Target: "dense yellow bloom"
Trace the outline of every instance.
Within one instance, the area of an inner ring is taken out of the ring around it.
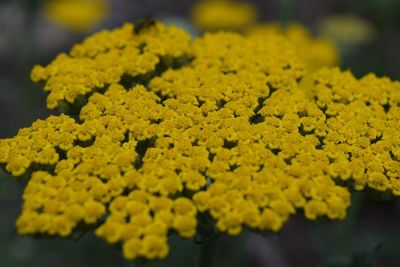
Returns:
[[[111,31],[101,31],[88,38],[81,44],[75,45],[69,55],[61,54],[47,67],[35,66],[31,75],[34,81],[46,81],[44,90],[49,92],[47,100],[47,107],[51,109],[70,103],[82,105],[82,97],[94,92],[102,90],[109,85],[124,82],[124,77],[128,75],[132,83],[134,78],[138,79],[156,74],[157,68],[163,68],[165,62],[172,63],[180,57],[188,50],[189,40],[188,34],[178,28],[165,26],[159,23],[153,27],[144,29],[136,28],[131,24],[126,24],[122,28]]]
[[[247,32],[250,36],[259,36],[266,39],[270,38],[271,35],[282,34],[289,39],[292,44],[294,44],[298,54],[307,64],[311,70],[316,70],[322,67],[330,67],[339,65],[340,57],[338,49],[332,41],[332,39],[321,37],[313,37],[310,33],[307,28],[299,24],[293,23],[284,27],[278,24],[272,23],[266,24],[258,24],[248,29]]]
[[[165,257],[169,253],[168,234],[174,232],[185,238],[193,237],[201,225],[197,215],[208,214],[214,221],[213,229],[232,235],[239,234],[245,226],[259,231],[279,231],[286,221],[297,212],[312,220],[322,217],[343,219],[350,204],[350,189],[370,189],[400,196],[400,83],[370,75],[358,80],[349,72],[343,72],[336,68],[308,72],[306,64],[293,45],[284,36],[271,33],[268,38],[257,35],[244,36],[234,33],[214,33],[192,40],[182,30],[157,23],[141,29],[129,24],[114,31],[98,33],[73,48],[70,54],[60,56],[47,66],[36,66],[32,73],[34,81],[44,81],[50,106],[78,113],[76,118],[65,113],[34,122],[31,127],[20,130],[16,137],[0,140],[0,163],[11,175],[31,177],[23,195],[24,205],[17,223],[18,233],[69,236],[79,224],[93,225],[96,234],[111,244],[119,244],[126,259],[144,258],[153,259]]]
[[[51,21],[61,26],[69,29],[75,31],[86,31],[91,29],[103,19],[106,17],[109,8],[106,0],[47,0],[44,5],[43,10],[45,16]]]
[[[223,30],[242,30],[255,23],[257,16],[257,12],[256,7],[248,3],[229,0],[203,0],[196,4],[192,11],[192,17],[196,25],[202,29],[210,31]]]

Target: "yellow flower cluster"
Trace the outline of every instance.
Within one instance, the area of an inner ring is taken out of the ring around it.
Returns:
[[[270,23],[266,24],[258,24],[248,29],[247,34],[251,36],[257,36],[264,37],[267,41],[271,35],[282,34],[292,43],[294,44],[298,54],[307,64],[310,70],[316,70],[322,67],[327,67],[338,66],[340,59],[340,57],[338,49],[333,42],[329,39],[321,37],[313,37],[308,30],[308,29],[301,25],[296,23],[292,23],[284,27],[275,23]]]
[[[242,30],[255,23],[257,16],[257,10],[253,5],[245,2],[246,1],[241,2],[233,0],[203,0],[195,5],[192,11],[192,17],[196,25],[203,30],[211,31],[224,30]]]
[[[343,219],[350,204],[350,189],[370,189],[400,195],[400,93],[400,83],[370,75],[358,80],[349,73],[334,69],[323,69],[313,73],[306,72],[306,65],[289,41],[282,36],[272,34],[267,38],[256,35],[243,36],[235,33],[213,33],[190,41],[185,32],[156,23],[136,31],[134,26],[128,25],[111,32],[102,32],[75,46],[69,56],[63,55],[46,67],[35,67],[32,74],[35,80],[44,80],[47,90],[72,103],[78,95],[87,97],[79,110],[79,120],[64,114],[37,121],[29,128],[21,129],[16,137],[0,140],[0,164],[13,175],[31,177],[23,195],[24,203],[22,213],[17,222],[18,233],[68,236],[82,224],[91,225],[97,235],[112,244],[121,245],[125,259],[145,258],[150,259],[163,258],[169,253],[168,234],[175,232],[185,238],[193,237],[201,226],[200,216],[211,216],[216,231],[236,235],[245,227],[261,231],[279,231],[291,215],[302,212],[310,221],[318,218]],[[143,53],[126,53],[127,48],[140,50],[144,43]],[[162,68],[155,67],[164,57],[169,59]],[[143,57],[146,52],[154,55],[154,62]],[[113,53],[113,62],[101,61]],[[151,74],[137,79],[138,74]],[[66,97],[72,91],[75,97]]]
[[[61,26],[74,31],[83,32],[89,30],[106,17],[109,8],[106,0],[47,0],[44,5],[43,8],[44,15],[51,21]]]
[[[400,126],[400,82],[393,82],[386,78],[378,78],[372,73],[358,80],[349,72],[342,72],[338,69],[323,69],[316,73],[305,86],[311,95],[316,104],[325,113],[327,130],[324,142],[324,150],[329,158],[330,164],[327,173],[334,177],[345,181],[350,179],[355,182],[355,188],[359,190],[368,187],[381,192],[388,191],[398,196],[400,195],[400,134],[398,130]]]
[[[37,65],[33,70],[31,76],[34,82],[45,81],[44,90],[48,92],[47,107],[53,109],[66,103],[82,105],[82,98],[96,91],[102,90],[109,85],[121,82],[124,77],[131,80],[156,73],[157,68],[162,68],[165,61],[169,63],[183,56],[188,49],[189,43],[189,34],[173,26],[168,27],[157,22],[153,27],[142,29],[131,24],[127,24],[122,27],[113,31],[101,31],[88,38],[81,44],[76,45],[69,54],[60,54],[52,63],[45,67]]]
[[[284,35],[295,47],[297,55],[307,64],[308,70],[312,71],[317,70],[322,67],[331,67],[339,65],[340,58],[339,51],[334,42],[334,38],[314,37],[307,28],[297,23],[291,23],[285,26],[275,23],[261,23],[257,22],[257,15],[255,11],[255,6],[248,3],[238,2],[231,0],[203,0],[198,3],[193,10],[192,17],[194,23],[204,30],[211,31],[225,31],[223,30],[238,31],[244,33],[248,36],[256,37],[268,43],[270,38],[277,35]]]

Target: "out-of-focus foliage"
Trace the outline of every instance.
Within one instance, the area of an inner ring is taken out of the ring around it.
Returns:
[[[367,21],[356,15],[345,14],[343,15],[334,15],[323,18],[318,24],[319,31],[321,35],[325,36],[334,40],[338,43],[344,45],[355,45],[360,44],[367,43],[371,41],[376,37],[376,33],[374,27]]]

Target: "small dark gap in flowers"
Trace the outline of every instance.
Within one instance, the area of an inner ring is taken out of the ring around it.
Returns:
[[[257,99],[258,103],[257,107],[254,109],[254,113],[257,114],[264,106],[264,104],[268,97],[260,97]]]
[[[139,50],[139,54],[142,55],[143,54],[145,49],[147,45],[146,43],[142,43],[136,48]]]
[[[391,104],[389,103],[385,103],[387,104],[383,104],[382,107],[384,108],[384,112],[387,113],[389,112],[391,108]]]
[[[232,74],[237,74],[237,71],[235,70],[224,70],[221,72],[225,75]]]
[[[380,135],[375,138],[370,140],[370,144],[375,144],[383,139],[383,135]]]
[[[318,150],[322,150],[324,145],[326,144],[324,143],[325,137],[321,136],[317,136],[319,142],[317,146],[316,144],[316,149]]]
[[[383,173],[386,177],[386,178],[390,179],[389,174],[388,176],[388,171],[384,166],[383,170],[384,169]]]
[[[352,152],[347,152],[346,154],[347,160],[351,161],[353,157],[353,156]]]
[[[224,142],[223,147],[229,149],[236,147],[238,144],[238,140],[231,141],[224,139]]]
[[[269,148],[271,152],[275,155],[279,155],[279,154],[282,150],[279,148]]]
[[[33,162],[27,170],[23,175],[23,177],[27,177],[29,179],[31,178],[33,173],[37,171],[45,171],[52,175],[55,175],[55,165],[36,163],[38,162]]]
[[[216,154],[209,151],[209,157],[208,158],[210,162],[212,162]]]
[[[95,88],[90,92],[84,95],[78,95],[75,99],[73,103],[70,103],[64,100],[62,100],[58,101],[58,109],[60,112],[70,116],[70,117],[74,118],[77,122],[82,122],[79,118],[79,114],[81,110],[88,102],[91,96],[95,93],[97,93],[104,94],[107,90],[109,86],[107,83],[105,86],[101,87],[102,88],[98,87]]]
[[[226,103],[227,105],[227,101],[223,99],[220,99],[216,101],[217,110],[218,110],[222,109],[225,105]]]
[[[365,105],[369,107],[370,105],[371,107],[371,102],[369,101],[365,101]]]
[[[284,70],[288,70],[292,69],[292,66],[290,64],[286,64],[285,67],[284,65],[282,69]]]
[[[333,103],[346,104],[346,105],[350,103],[350,102],[349,100],[345,98],[342,98],[337,100],[335,99],[332,100]]]
[[[261,172],[264,168],[264,166],[266,165],[262,164],[259,166],[259,170],[258,168],[257,172]]]
[[[84,148],[87,147],[92,146],[95,141],[95,137],[93,137],[89,140],[84,141],[80,140],[75,140],[74,145],[79,146]]]
[[[55,148],[56,151],[59,156],[59,161],[67,159],[67,152],[59,147],[58,146],[56,147]]]
[[[138,141],[137,145],[135,149],[136,153],[137,153],[137,157],[134,163],[134,167],[138,170],[139,169],[143,166],[143,159],[146,153],[147,149],[151,147],[155,147],[156,138],[152,137],[154,138],[148,138],[144,140]]]
[[[355,188],[355,182],[353,178],[351,177],[347,179],[343,179],[339,176],[334,176],[336,177],[332,177],[332,179],[335,183],[335,185],[343,187],[346,187],[350,189],[350,190],[354,190]]]
[[[196,95],[196,99],[198,103],[198,105],[196,106],[200,107],[206,102],[202,100],[197,96]]]
[[[269,93],[267,97],[265,98],[267,99],[271,97],[273,93],[277,91],[278,89],[269,82],[268,81],[267,85],[269,88]]]
[[[250,124],[257,124],[261,123],[265,121],[265,118],[260,114],[256,114],[252,116],[249,119]]]
[[[299,117],[300,118],[307,117],[308,116],[308,112],[306,110],[302,110],[302,111],[297,112],[297,114]]]
[[[158,103],[164,106],[164,102],[169,99],[172,98],[167,95],[163,95],[160,91],[158,91],[154,93],[159,97]]]
[[[169,69],[174,69],[174,70],[182,68],[188,65],[192,62],[193,58],[188,57],[184,56],[176,58],[169,56],[165,56],[160,58],[160,60],[153,71],[148,72],[140,75],[134,76],[127,74],[123,74],[120,80],[120,84],[127,90],[131,89],[137,85],[142,85],[146,87],[149,92],[152,89],[148,87],[150,81],[156,77],[160,77],[163,73]]]
[[[290,156],[286,158],[284,158],[284,162],[288,165],[292,165],[292,163],[296,156],[292,155],[294,156]]]
[[[335,159],[328,156],[329,165],[330,164],[331,164],[335,162]]]
[[[122,75],[120,79],[120,85],[122,85],[126,90],[130,90],[135,84],[135,80],[134,76],[130,75],[125,73],[125,74]]]
[[[270,92],[270,95],[267,97],[259,97],[258,100],[258,104],[253,111],[254,113],[254,115],[250,117],[249,121],[251,125],[252,124],[256,124],[261,123],[265,121],[265,119],[262,115],[258,113],[264,106],[265,101],[266,101],[271,94],[271,90]]]
[[[192,146],[197,146],[200,144],[198,143],[199,141],[200,140],[196,139],[192,142]]]
[[[325,114],[326,120],[333,118],[336,118],[338,116],[336,115]]]
[[[326,112],[328,108],[327,109],[327,105],[325,105],[322,107],[318,105],[317,106],[325,115],[325,111]],[[313,99],[316,103],[318,100],[318,96],[314,96]]]
[[[392,160],[397,161],[398,160],[394,154],[392,150],[390,150],[389,153],[391,157]]]
[[[337,113],[336,115],[331,115],[326,113],[326,112],[328,109],[328,107],[326,105],[322,107],[318,106],[317,106],[324,114],[327,121],[328,119],[337,117]]]
[[[229,170],[232,172],[238,168],[240,166],[236,164],[232,164],[234,165],[229,165]]]
[[[151,119],[148,121],[152,124],[159,124],[164,120],[159,118],[158,118],[156,119]]]
[[[134,34],[139,34],[144,30],[154,26],[156,24],[156,20],[151,16],[148,16],[147,18],[141,19],[134,23]]]
[[[126,131],[124,135],[124,138],[121,142],[122,144],[127,143],[130,139],[129,133],[131,132],[127,131]]]
[[[304,129],[304,125],[302,123],[298,128],[299,133],[303,136],[305,136],[310,135],[315,133],[315,129],[310,130],[312,131],[307,131]]]

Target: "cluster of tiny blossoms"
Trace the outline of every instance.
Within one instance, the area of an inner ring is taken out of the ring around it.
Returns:
[[[351,73],[327,68],[312,72],[288,40],[279,35],[270,34],[269,38],[231,33],[212,33],[191,41],[183,30],[149,22],[143,25],[126,25],[119,29],[98,33],[73,48],[70,54],[58,56],[49,66],[33,68],[33,80],[44,82],[50,108],[61,108],[65,113],[34,122],[31,127],[21,129],[16,137],[0,140],[0,164],[14,176],[26,176],[30,178],[23,195],[24,205],[16,226],[20,234],[39,234],[67,236],[84,226],[93,228],[98,236],[121,247],[126,259],[145,258],[149,259],[162,258],[169,254],[168,235],[174,232],[185,238],[193,237],[203,226],[204,217],[211,221],[213,231],[234,235],[246,228],[262,231],[279,231],[292,214],[303,213],[310,221],[318,218],[343,219],[350,204],[350,190],[372,190],[400,195],[400,93],[400,83],[369,75],[357,81]]]
[[[308,65],[311,70],[317,70],[322,67],[331,67],[339,65],[340,57],[338,49],[331,39],[320,37],[313,37],[307,28],[297,23],[293,23],[283,26],[276,23],[268,23],[264,24],[257,24],[247,29],[246,34],[258,37],[268,39],[270,35],[283,34],[295,47],[297,53]]]
[[[249,3],[241,1],[229,0],[202,0],[192,9],[192,17],[193,23],[203,30],[208,31],[223,31],[227,30],[240,32],[250,36],[261,38],[267,43],[271,36],[284,35],[294,46],[296,52],[307,65],[310,70],[317,70],[322,67],[329,67],[338,66],[340,59],[339,50],[333,41],[335,39],[330,39],[320,36],[314,37],[307,28],[297,23],[290,23],[286,25],[282,25],[278,23],[261,23],[257,21],[256,7]]]

